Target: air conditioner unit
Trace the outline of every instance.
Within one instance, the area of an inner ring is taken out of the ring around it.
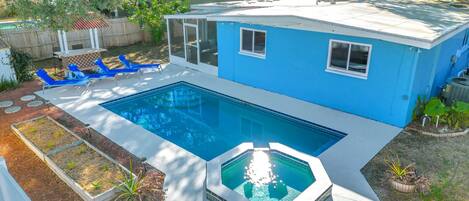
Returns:
[[[452,78],[451,80],[446,86],[443,90],[442,95],[445,100],[446,104],[452,104],[457,101],[460,101],[469,102],[469,76],[463,76],[465,77],[460,77]]]

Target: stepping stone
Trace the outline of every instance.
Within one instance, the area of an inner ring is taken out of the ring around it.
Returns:
[[[35,95],[25,95],[27,96],[22,96],[20,99],[20,100],[25,102],[34,100],[36,97]]]
[[[43,105],[43,101],[37,100],[36,101],[32,101],[28,103],[27,102],[27,107],[37,107]]]
[[[3,101],[0,101],[0,108],[4,108],[9,107],[13,105],[13,101],[7,100]]]
[[[12,106],[7,108],[3,111],[7,114],[15,113],[21,110],[21,107],[19,106]]]

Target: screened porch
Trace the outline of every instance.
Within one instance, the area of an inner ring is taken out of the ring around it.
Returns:
[[[216,22],[206,20],[205,16],[183,15],[166,16],[167,21],[168,37],[170,62],[177,64],[194,68],[201,71],[213,74],[217,74],[218,59],[217,38],[217,27]]]

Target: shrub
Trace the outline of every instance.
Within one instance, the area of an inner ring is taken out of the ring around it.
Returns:
[[[444,119],[445,123],[447,123],[450,128],[457,129],[465,128],[469,127],[469,103],[464,102],[460,101],[456,101],[449,109],[449,111],[447,114]]]
[[[132,161],[130,161],[130,169],[129,167],[130,175],[125,172],[124,173],[125,177],[121,185],[116,186],[116,188],[120,191],[118,196],[115,200],[125,200],[130,201],[141,200],[141,196],[139,191],[141,186],[142,180],[140,176],[134,176],[133,168],[132,165]]]
[[[402,166],[402,165],[397,155],[395,159],[385,159],[384,163],[388,166],[389,170],[388,170],[396,180],[403,181],[405,180],[405,178],[409,173],[410,166]]]
[[[18,82],[17,82],[14,80],[4,79],[3,76],[0,80],[0,92],[11,89],[16,88],[18,86]]]
[[[32,62],[32,58],[30,54],[22,52],[12,49],[11,54],[11,63],[15,71],[18,82],[22,82],[32,80],[33,78]]]

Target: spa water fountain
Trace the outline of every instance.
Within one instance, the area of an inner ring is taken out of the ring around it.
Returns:
[[[207,198],[210,200],[239,200],[262,201],[283,201],[304,200],[306,197],[309,200],[323,200],[330,195],[330,188],[332,184],[329,179],[319,159],[296,151],[283,145],[276,143],[270,143],[268,148],[254,148],[252,143],[244,143],[239,146],[216,158],[208,162],[207,167]]]

